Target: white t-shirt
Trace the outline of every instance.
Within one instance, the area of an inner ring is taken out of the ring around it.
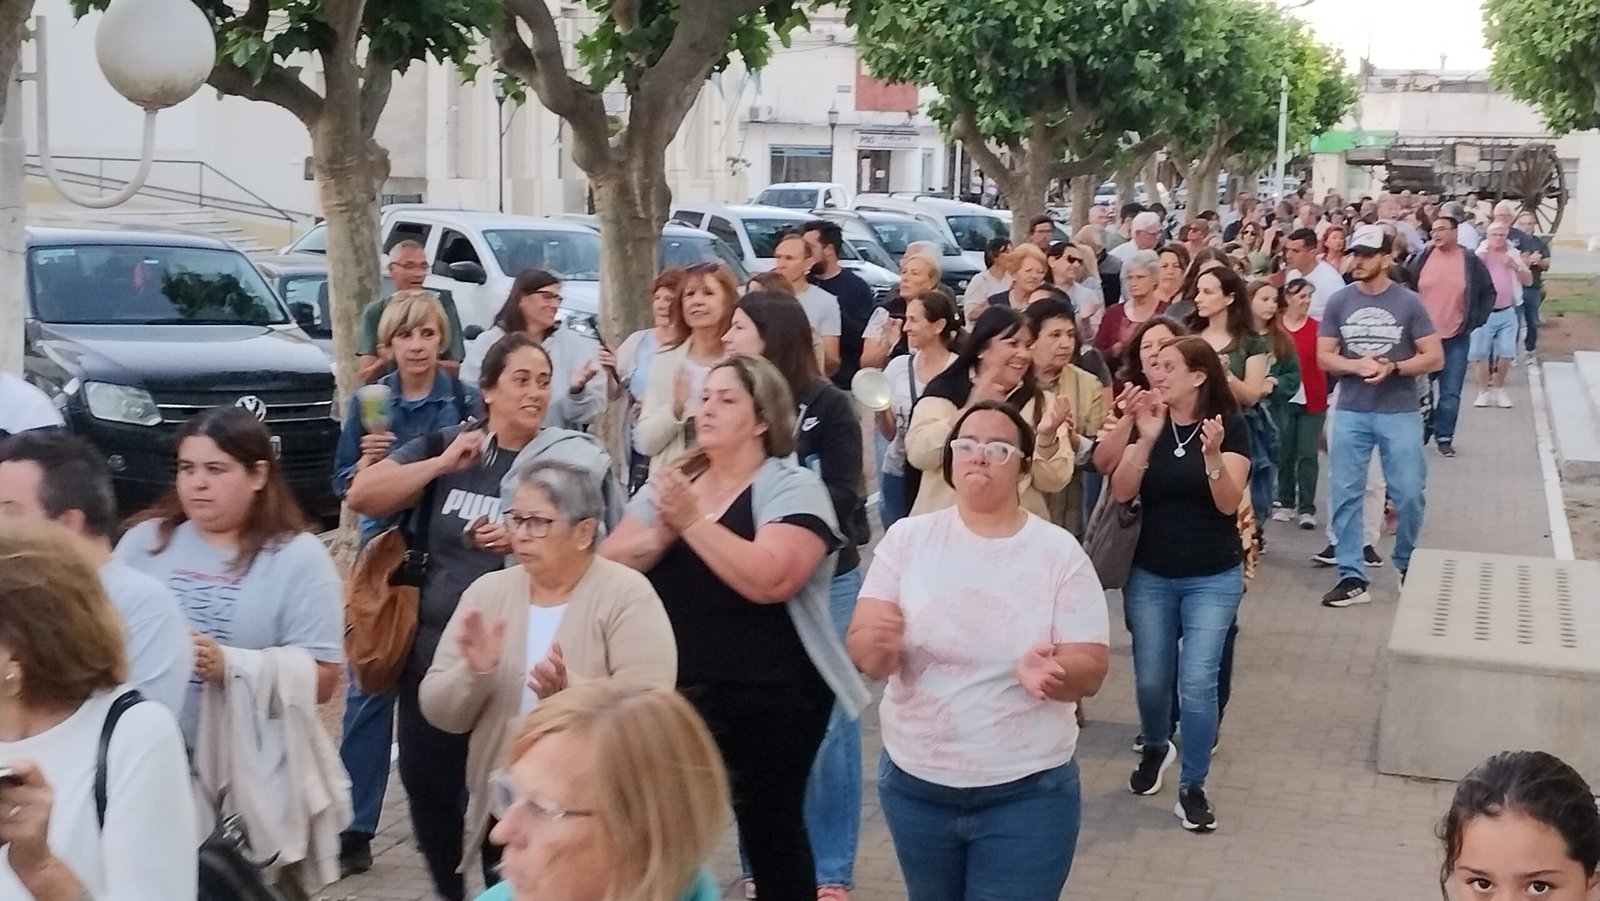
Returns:
[[[557,631],[568,605],[564,604],[550,607],[528,604],[528,613],[525,664],[524,673],[530,673],[534,666],[542,662],[549,656]],[[524,683],[520,712],[525,714],[533,710],[539,700],[534,691]]]
[[[1303,274],[1296,270],[1290,269],[1286,276],[1286,282],[1302,277],[1311,284],[1314,290],[1310,301],[1309,316],[1320,321],[1327,304],[1333,295],[1347,286],[1343,278],[1335,268],[1325,260],[1319,259],[1316,266],[1307,274]]]
[[[193,648],[188,624],[174,594],[156,579],[113,558],[100,567],[101,582],[122,619],[132,687],[137,688],[145,698],[166,705],[175,717],[181,715],[193,669]]]
[[[1073,703],[1033,699],[1018,681],[1014,669],[1023,655],[1039,642],[1108,644],[1109,622],[1104,592],[1090,561],[1072,534],[1031,514],[1017,534],[999,539],[981,537],[967,528],[955,507],[895,522],[878,545],[860,596],[898,603],[906,620],[903,666],[888,679],[880,710],[884,747],[895,764],[915,777],[944,786],[964,788],[1003,784],[1064,764],[1073,757],[1078,734]]]
[[[890,360],[884,370],[890,389],[890,408],[896,424],[896,433],[894,439],[886,450],[883,463],[883,471],[889,474],[899,475],[904,473],[905,456],[904,437],[908,428],[915,400],[926,390],[927,383],[917,379],[913,397],[911,380],[914,376],[914,359],[920,356],[921,351],[896,357]],[[957,355],[950,352],[941,373],[956,361]]]
[[[41,390],[17,376],[0,371],[0,432],[14,434],[29,430],[64,425],[62,417],[48,396]]]
[[[805,290],[796,295],[800,302],[815,333],[823,337],[839,337],[842,332],[842,321],[838,300],[834,295],[815,285],[808,284]]]
[[[37,735],[14,742],[0,742],[0,766],[28,760],[39,766],[53,793],[47,841],[54,855],[63,861],[85,887],[89,896],[102,901],[194,901],[197,893],[197,853],[200,842],[185,747],[173,714],[162,703],[139,703],[126,711],[115,727],[107,762],[107,804],[104,830],[97,820],[93,791],[100,734],[110,705],[125,687],[93,695],[64,721]],[[0,899],[31,899],[6,862],[0,862]]]

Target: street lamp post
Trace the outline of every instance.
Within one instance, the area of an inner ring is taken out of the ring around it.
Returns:
[[[47,24],[44,16],[34,17],[35,72],[0,73],[0,77],[14,78],[0,132],[0,371],[21,372],[24,295],[25,212],[21,82],[32,81],[36,84],[37,139],[40,164],[53,187],[70,203],[101,210],[125,202],[143,187],[153,163],[156,113],[191,97],[205,83],[215,63],[215,35],[205,14],[190,0],[115,0],[102,17],[96,35],[96,58],[105,78],[118,93],[145,110],[141,154],[135,174],[121,190],[106,195],[86,196],[71,189],[56,171],[49,147]]]
[[[1274,181],[1275,202],[1282,202],[1284,194],[1284,182],[1286,162],[1286,135],[1288,115],[1289,77],[1285,74],[1280,77],[1280,99],[1278,125],[1276,163]]]
[[[494,95],[497,107],[497,183],[498,189],[497,211],[505,213],[505,137],[506,127],[504,113],[504,106],[508,96],[505,84],[498,78],[494,83]]]
[[[840,117],[840,113],[837,107],[837,100],[835,99],[827,114],[827,120],[830,131],[829,154],[830,181],[837,181],[836,160],[836,131]]]

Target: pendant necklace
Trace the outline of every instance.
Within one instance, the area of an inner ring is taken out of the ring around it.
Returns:
[[[1193,441],[1199,430],[1201,423],[1196,422],[1188,437],[1180,440],[1176,424],[1169,419],[1169,424],[1171,426],[1176,446],[1173,452],[1174,457],[1181,458],[1186,455],[1185,446]]]

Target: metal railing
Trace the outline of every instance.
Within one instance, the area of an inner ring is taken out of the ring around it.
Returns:
[[[163,179],[164,184],[157,184],[155,175],[136,193],[153,199],[194,205],[201,209],[212,209],[281,220],[292,225],[314,220],[312,213],[282,209],[206,161],[156,158],[153,166],[177,167],[192,173],[193,190],[182,187],[183,179]],[[127,157],[81,156],[52,154],[59,174],[68,182],[105,191],[118,189],[129,183],[127,179],[107,171],[108,163],[113,168],[138,166],[139,160]],[[37,155],[30,154],[25,165],[27,175],[45,177]],[[219,184],[232,188],[231,196],[206,192],[208,174],[214,188]],[[93,167],[60,165],[63,163],[94,163]]]

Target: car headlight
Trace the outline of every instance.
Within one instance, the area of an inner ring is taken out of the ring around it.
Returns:
[[[84,386],[84,395],[90,414],[96,418],[108,421],[145,426],[160,425],[161,415],[150,393],[144,389],[130,386],[96,382],[87,382]]]

